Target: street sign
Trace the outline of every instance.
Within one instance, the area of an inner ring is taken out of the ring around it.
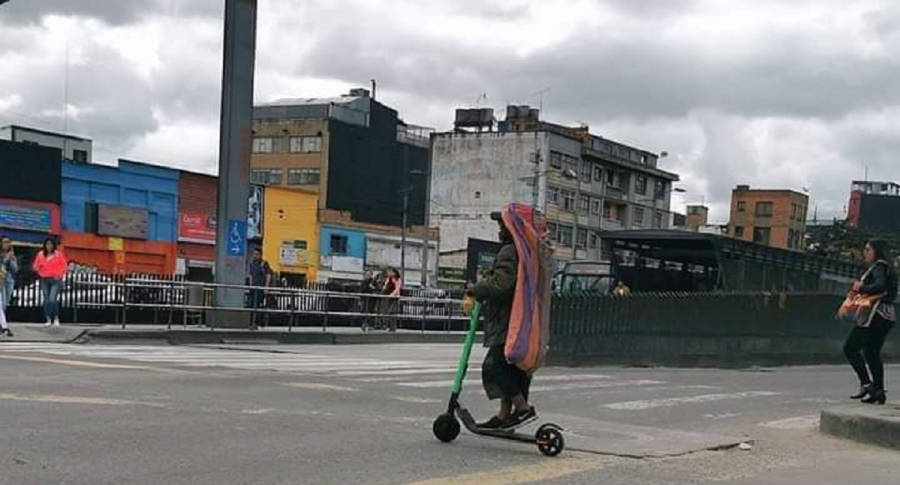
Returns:
[[[229,220],[228,225],[227,253],[229,256],[242,257],[245,255],[246,241],[246,232],[247,230],[246,221],[233,220]]]

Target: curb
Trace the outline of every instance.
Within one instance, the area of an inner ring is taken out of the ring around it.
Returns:
[[[881,406],[865,405],[857,405],[823,410],[821,414],[820,430],[824,433],[837,437],[896,450],[900,450],[900,406],[894,405]]]
[[[272,344],[341,345],[385,344],[431,344],[444,343],[463,344],[465,335],[399,333],[355,334],[324,332],[284,332],[217,330],[123,330],[98,329],[84,331],[74,342],[84,344],[103,344],[139,341],[149,343],[177,345],[220,344]]]

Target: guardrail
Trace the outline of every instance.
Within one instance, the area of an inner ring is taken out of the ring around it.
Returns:
[[[460,301],[448,298],[397,297],[375,294],[313,290],[298,288],[237,285],[143,278],[124,278],[119,280],[75,282],[71,287],[76,292],[87,292],[99,290],[105,293],[112,292],[114,296],[103,301],[74,301],[74,317],[77,322],[79,309],[94,309],[103,308],[115,310],[115,322],[125,328],[129,322],[129,311],[153,310],[155,323],[161,310],[166,313],[168,328],[175,324],[177,312],[185,328],[193,320],[204,321],[206,312],[223,311],[249,314],[248,326],[252,326],[261,317],[270,325],[274,316],[280,316],[290,331],[299,323],[302,317],[315,317],[320,319],[323,332],[337,319],[342,323],[350,322],[354,324],[373,323],[392,328],[411,328],[414,322],[424,332],[429,323],[442,323],[441,330],[450,331],[455,323],[464,325],[469,320],[463,315]],[[216,293],[220,289],[244,292],[243,306],[216,304]],[[213,321],[208,327],[216,329],[217,323]],[[261,295],[262,305],[258,304]]]

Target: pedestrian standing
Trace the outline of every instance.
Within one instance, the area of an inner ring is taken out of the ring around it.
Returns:
[[[254,287],[250,290],[251,320],[251,330],[257,330],[262,319],[264,312],[259,312],[258,310],[265,307],[265,301],[268,293],[267,289],[271,284],[273,273],[268,262],[263,259],[261,249],[255,248],[252,253],[252,258],[248,267],[248,277],[251,287]]]
[[[6,272],[6,277],[0,281],[0,292],[4,297],[0,302],[4,309],[10,305],[14,291],[16,279],[19,270],[17,258],[10,238],[5,236],[0,239],[0,264]]]
[[[362,331],[365,332],[369,331],[373,327],[372,320],[372,315],[376,312],[375,303],[375,298],[368,296],[362,296],[363,303],[362,307],[364,315],[363,316]],[[373,271],[366,271],[361,288],[361,293],[365,295],[369,295],[377,293],[377,282]]]
[[[45,327],[53,326],[58,327],[60,323],[59,318],[59,301],[63,278],[66,274],[68,264],[63,252],[59,249],[55,240],[48,237],[44,242],[42,250],[37,253],[33,265],[33,269],[40,279],[40,285],[43,301],[43,308],[46,320]]]
[[[897,294],[897,275],[890,261],[889,251],[886,242],[882,240],[872,240],[865,246],[864,257],[869,268],[860,280],[854,282],[853,289],[857,294],[877,297],[872,311],[867,320],[857,322],[844,346],[844,352],[860,381],[860,391],[851,398],[870,404],[886,404],[886,394],[884,380],[884,367],[881,355],[883,345],[896,320],[895,301]]]
[[[382,292],[385,297],[382,300],[384,307],[384,314],[387,315],[388,329],[391,332],[396,332],[398,324],[395,314],[399,313],[399,303],[402,287],[402,281],[399,272],[392,267],[387,270]]]

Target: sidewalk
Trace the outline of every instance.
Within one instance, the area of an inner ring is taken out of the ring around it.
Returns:
[[[900,450],[900,405],[894,404],[879,406],[859,404],[860,405],[849,406],[824,410],[821,415],[820,428],[822,432],[838,437],[873,445]]]
[[[0,346],[6,341],[21,342],[90,343],[95,344],[111,343],[186,344],[238,344],[243,343],[266,344],[320,344],[345,345],[349,344],[436,343],[447,343],[462,344],[465,338],[465,332],[424,332],[412,330],[399,330],[393,333],[381,331],[362,332],[359,328],[345,327],[329,327],[323,331],[323,327],[295,327],[290,330],[283,327],[253,331],[244,329],[222,328],[211,329],[207,327],[173,325],[170,330],[166,325],[130,325],[124,329],[117,325],[64,324],[60,327],[47,328],[40,324],[10,324],[15,338],[0,338]],[[479,334],[478,342],[482,341]]]

